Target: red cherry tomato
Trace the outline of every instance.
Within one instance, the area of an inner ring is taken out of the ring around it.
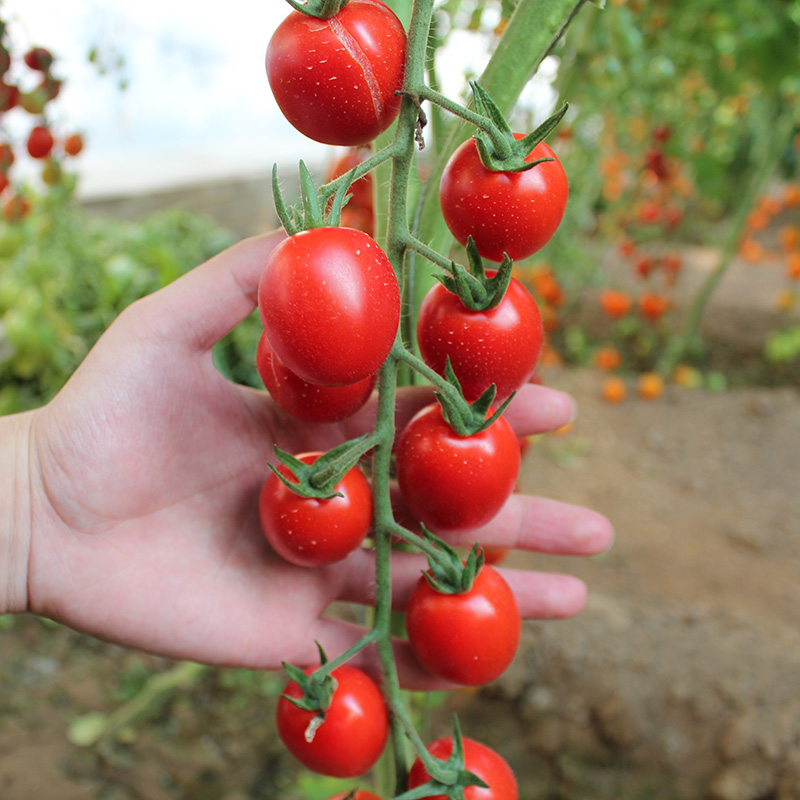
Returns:
[[[484,565],[476,577],[471,590],[461,594],[444,594],[432,588],[424,576],[419,579],[409,599],[406,612],[406,625],[410,645],[418,660],[429,673],[454,683],[476,686],[491,682],[502,674],[514,658],[520,638],[521,618],[514,594],[503,577],[492,567]]]
[[[371,237],[361,231],[345,228],[324,227],[301,232],[286,239],[273,250],[264,268],[258,290],[259,308],[265,331],[274,352],[287,368],[308,382],[332,386],[348,385],[367,379],[383,364],[394,342],[400,315],[400,295],[397,280],[388,258]]]
[[[48,157],[53,148],[54,144],[54,137],[46,126],[36,126],[30,132],[27,142],[27,150],[31,157],[37,159],[42,159]]]
[[[327,800],[381,800],[380,797],[372,792],[364,790],[356,790],[352,793],[348,792],[343,792],[329,798]]]
[[[486,431],[467,437],[457,435],[444,419],[439,403],[435,403],[419,411],[401,432],[397,446],[397,477],[401,492],[411,514],[435,532],[444,533],[466,532],[481,527],[495,516],[514,489],[520,465],[520,452],[517,436],[505,418],[500,417]]]
[[[275,355],[265,334],[261,333],[256,354],[257,369],[265,386],[276,403],[285,411],[297,419],[307,422],[326,423],[341,421],[351,416],[363,406],[369,398],[375,385],[376,378],[374,374],[360,382],[345,386],[323,386],[307,382],[289,370]]]
[[[343,665],[333,671],[332,676],[337,682],[331,705],[324,713],[324,721],[314,730],[311,742],[305,736],[318,713],[299,709],[284,697],[280,698],[277,709],[277,727],[279,735],[290,752],[305,766],[312,771],[333,777],[350,778],[364,774],[373,766],[382,753],[388,737],[388,714],[382,694],[374,681],[363,672],[351,666]],[[293,681],[285,688],[284,695],[296,698],[303,697],[300,687]]]
[[[318,19],[294,11],[278,26],[269,43],[266,56],[266,69],[271,89],[281,110],[291,124],[309,138],[332,145],[361,145],[371,141],[394,121],[400,106],[400,97],[395,93],[402,88],[406,43],[406,34],[397,16],[379,0],[351,0],[331,19]]]
[[[429,290],[421,305],[417,325],[418,344],[424,361],[442,376],[444,373],[448,356],[467,400],[474,401],[494,382],[497,387],[496,403],[500,403],[530,380],[536,366],[543,346],[543,324],[538,305],[529,291],[513,277],[503,299],[495,308],[484,311],[472,311],[466,308],[457,296],[438,283]]]
[[[489,747],[471,739],[463,739],[465,769],[475,774],[488,784],[488,789],[475,786],[467,787],[464,791],[464,800],[518,800],[518,788],[515,776],[507,762],[497,753]],[[430,777],[419,757],[413,764],[409,774],[408,789],[413,789],[429,781]],[[429,752],[440,760],[446,760],[452,754],[453,742],[451,736],[434,741],[428,748]],[[446,795],[429,795],[421,800],[446,800]]]
[[[287,487],[275,474],[270,474],[263,486],[259,502],[259,516],[265,536],[279,556],[299,566],[316,567],[332,564],[342,560],[361,545],[372,524],[372,494],[368,481],[357,466],[351,469],[334,488],[343,495],[324,500],[300,496]],[[305,463],[313,464],[321,454],[314,451],[296,456]],[[292,480],[292,473],[284,464],[277,468],[286,477]]]
[[[505,252],[513,260],[523,259],[538,251],[549,241],[563,218],[568,198],[568,183],[563,167],[551,148],[544,142],[539,143],[524,160],[531,162],[543,158],[553,158],[522,173],[492,171],[482,165],[474,139],[470,139],[456,150],[445,167],[440,184],[440,203],[446,223],[457,240],[464,245],[472,235],[480,255],[490,260],[500,262]],[[523,134],[514,134],[519,139]]]

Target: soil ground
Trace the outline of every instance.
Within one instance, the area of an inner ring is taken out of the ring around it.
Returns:
[[[508,561],[541,569],[567,571],[585,578],[591,594],[587,609],[574,620],[526,624],[523,645],[511,670],[496,684],[481,691],[450,694],[432,716],[434,730],[458,710],[466,735],[473,731],[505,753],[520,778],[522,800],[800,800],[800,396],[796,386],[736,388],[719,394],[671,387],[662,399],[609,405],[599,398],[600,375],[590,371],[561,368],[549,370],[546,381],[576,394],[581,415],[569,433],[539,437],[524,460],[523,489],[598,508],[615,523],[615,548],[600,558],[575,560],[516,553]],[[148,680],[175,668],[170,662],[112,646],[30,617],[0,619],[0,799],[6,800],[140,800],[328,797],[341,784],[305,783],[276,740],[272,713],[281,678],[235,670],[207,670],[183,687],[146,706],[142,714],[96,747],[78,747],[67,738],[73,722],[89,712],[108,713],[139,697]],[[724,339],[737,309],[723,302],[709,335]]]

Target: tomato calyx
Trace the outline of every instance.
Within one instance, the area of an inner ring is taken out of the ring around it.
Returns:
[[[470,235],[467,245],[467,253],[469,261],[469,270],[458,263],[452,262],[452,274],[437,275],[436,279],[450,292],[457,295],[467,310],[474,311],[484,311],[493,309],[502,302],[511,280],[513,263],[506,254],[497,271],[488,276],[484,268],[483,262],[473,239]]]
[[[302,208],[287,207],[279,185],[277,164],[273,164],[272,181],[273,197],[277,214],[285,230],[290,236],[305,230],[326,227],[336,227],[340,224],[342,208],[352,195],[347,193],[351,181],[343,181],[330,203],[322,200],[310,172],[302,160],[299,163],[300,184],[302,201]]]
[[[306,0],[306,2],[299,2],[299,0],[287,0],[290,6],[297,11],[307,16],[323,19],[328,19],[339,13],[346,4],[348,0]]]
[[[452,752],[446,760],[434,757],[426,750],[419,754],[430,780],[398,796],[395,800],[417,800],[443,794],[451,800],[464,800],[464,789],[471,786],[488,789],[489,785],[481,777],[465,768],[465,755],[463,738],[458,717],[454,715],[454,727],[452,739]]]
[[[490,413],[497,391],[496,385],[492,384],[471,404],[465,399],[460,382],[454,371],[449,356],[445,366],[445,379],[448,390],[443,388],[433,393],[441,405],[444,418],[453,431],[460,436],[468,437],[488,429],[502,414],[516,393],[512,393],[499,408]]]
[[[485,563],[484,551],[477,542],[463,562],[455,549],[427,529],[425,525],[421,524],[424,541],[433,545],[433,549],[425,548],[428,558],[429,570],[422,574],[432,589],[443,594],[461,594],[471,591],[476,577]]]
[[[519,139],[515,137],[506,119],[487,91],[476,81],[471,81],[476,110],[487,119],[489,124],[475,135],[476,143],[481,161],[486,168],[493,171],[514,172],[526,171],[545,161],[553,160],[548,158],[531,161],[524,161],[532,150],[550,134],[565,115],[568,108],[566,103],[531,133]]]
[[[320,668],[308,674],[302,669],[287,662],[282,662],[282,666],[289,678],[297,684],[303,692],[301,697],[293,697],[285,693],[280,695],[298,708],[311,712],[319,712],[312,720],[306,733],[306,741],[311,741],[315,732],[324,721],[326,712],[330,707],[338,682],[330,675],[330,669],[325,669],[328,662],[327,656],[321,645],[316,643],[320,657]]]
[[[277,458],[292,474],[296,480],[293,481],[272,464],[267,464],[275,475],[293,492],[303,497],[325,500],[343,496],[336,488],[343,478],[376,443],[375,434],[366,434],[356,439],[349,440],[321,455],[311,464],[306,463],[293,455],[275,446],[274,451]]]

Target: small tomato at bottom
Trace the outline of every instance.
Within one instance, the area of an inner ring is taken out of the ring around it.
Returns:
[[[263,532],[275,551],[290,563],[305,567],[317,567],[329,565],[342,560],[360,546],[371,526],[373,505],[370,485],[361,470],[356,466],[349,470],[334,489],[342,495],[326,499],[303,497],[292,491],[275,474],[271,474],[264,483],[259,500],[259,514]],[[297,459],[312,465],[323,453],[313,452],[298,455]],[[288,467],[281,465],[277,468],[290,481],[293,476]]]
[[[488,784],[489,789],[476,786],[470,786],[464,789],[464,800],[518,800],[518,787],[516,779],[508,763],[495,751],[479,742],[465,738],[463,742],[464,748],[464,767]],[[435,741],[427,748],[432,755],[439,760],[447,760],[453,752],[453,737],[446,737]],[[419,757],[413,764],[409,774],[408,789],[413,789],[429,781],[430,777]],[[447,800],[446,795],[429,795],[421,800]]]
[[[410,595],[406,611],[406,628],[411,649],[424,668],[433,675],[458,684],[476,686],[492,682],[507,668],[515,656],[520,637],[521,617],[514,594],[505,579],[492,567],[484,565],[476,577],[470,592],[446,594],[432,588],[425,577],[421,577]]]
[[[383,752],[388,736],[388,713],[381,691],[372,679],[359,669],[344,664],[331,673],[337,684],[330,706],[324,713],[324,720],[315,730],[313,725],[320,712],[299,709],[285,697],[302,698],[302,691],[295,681],[289,683],[278,703],[277,712],[277,727],[279,735],[289,751],[305,766],[312,771],[333,777],[350,778],[362,775],[372,767]]]

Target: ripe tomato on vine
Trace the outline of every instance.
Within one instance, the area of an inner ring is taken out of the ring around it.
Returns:
[[[266,56],[266,70],[273,94],[286,119],[307,137],[323,143],[349,146],[367,144],[389,127],[399,113],[400,97],[396,94],[402,87],[406,46],[406,34],[397,16],[379,0],[350,0],[334,16],[322,19],[294,11],[279,26],[270,40]]]

